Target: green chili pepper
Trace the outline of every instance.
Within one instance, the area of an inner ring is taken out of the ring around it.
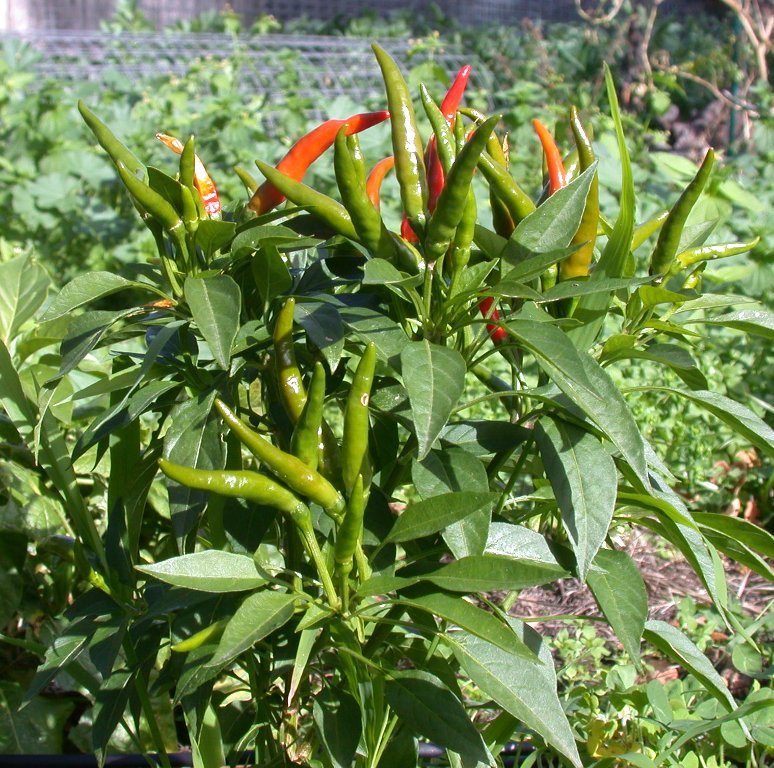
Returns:
[[[324,402],[326,387],[326,378],[325,369],[322,363],[318,361],[315,366],[310,383],[306,401],[292,435],[291,442],[291,452],[312,470],[317,468],[322,442],[322,429]]]
[[[599,202],[598,175],[595,171],[589,190],[583,214],[577,231],[571,244],[580,246],[575,252],[560,262],[558,266],[560,280],[567,280],[588,275],[593,256],[599,221]],[[582,125],[576,108],[572,107],[570,113],[570,123],[578,154],[580,170],[584,171],[595,163],[596,159],[591,142]]]
[[[192,134],[183,146],[179,161],[179,182],[193,191],[195,189],[194,185],[195,171],[195,140]]]
[[[709,148],[704,159],[694,178],[685,189],[669,213],[662,227],[655,247],[650,260],[649,274],[664,276],[671,268],[676,256],[680,240],[687,218],[706,185],[712,170],[714,162],[714,151]]]
[[[492,159],[485,151],[478,160],[478,168],[489,184],[490,188],[505,206],[513,222],[517,224],[536,209],[534,202],[519,186],[507,170]]]
[[[706,266],[706,262],[703,262],[692,271],[688,275],[682,285],[682,290],[693,290],[700,291],[702,280],[702,274]]]
[[[437,206],[428,224],[425,242],[426,255],[429,261],[434,261],[445,253],[465,212],[474,172],[483,151],[494,127],[500,119],[500,115],[494,115],[478,127],[470,139],[459,152],[447,176],[444,187],[440,194]]]
[[[286,300],[276,318],[273,336],[273,343],[275,355],[275,363],[281,397],[287,413],[294,425],[298,422],[306,401],[306,394],[300,370],[297,363],[293,340],[293,322],[295,299],[291,297]]]
[[[470,258],[477,220],[477,206],[474,192],[472,188],[468,190],[468,196],[464,212],[455,232],[449,256],[449,268],[452,280],[467,266]]]
[[[339,606],[339,601],[326,563],[316,538],[310,509],[289,490],[261,474],[249,471],[213,470],[196,469],[175,464],[164,459],[159,459],[159,466],[163,473],[173,480],[187,487],[216,493],[227,497],[240,498],[273,508],[287,515],[297,527],[306,551],[314,563],[330,605],[337,610]]]
[[[420,235],[424,232],[426,221],[427,189],[426,171],[424,165],[422,144],[417,128],[412,99],[406,82],[398,66],[389,54],[376,44],[372,46],[383,76],[391,122],[391,132],[396,176],[398,180],[403,209],[414,232]]]
[[[351,495],[358,475],[362,475],[365,483],[370,482],[370,465],[368,455],[369,421],[369,401],[376,363],[376,345],[370,342],[365,349],[355,372],[345,408],[342,443],[342,476],[348,499]]]
[[[241,166],[235,166],[233,170],[237,175],[244,185],[247,192],[252,196],[258,188],[258,182],[248,171]]]
[[[339,581],[339,591],[342,598],[345,612],[347,611],[349,594],[348,579],[353,567],[354,556],[359,546],[362,534],[364,514],[366,503],[366,495],[364,490],[363,477],[359,474],[355,481],[344,518],[336,533],[334,553],[335,574]]]
[[[183,221],[178,213],[166,199],[134,175],[123,162],[119,161],[117,166],[120,177],[132,196],[148,214],[155,218],[168,232],[174,233],[183,228]]]
[[[117,167],[121,162],[133,175],[141,171],[145,174],[146,168],[129,149],[121,143],[108,127],[92,112],[88,109],[83,101],[79,100],[78,105],[79,112],[99,143],[107,153]]]
[[[273,474],[287,485],[293,492],[305,497],[320,505],[328,515],[337,521],[341,520],[345,506],[344,499],[325,477],[296,457],[283,451],[251,429],[220,399],[216,399],[214,404],[229,428],[260,462]]]
[[[759,242],[761,238],[757,237],[751,241],[703,246],[689,249],[683,251],[677,255],[673,267],[673,272],[680,271],[681,268],[686,268],[694,265],[698,263],[727,257],[747,252],[753,249]]]
[[[337,233],[352,239],[358,239],[349,214],[344,206],[328,196],[321,193],[301,182],[296,181],[269,164],[257,159],[255,163],[268,181],[288,199],[299,206],[308,207],[313,215]]]
[[[197,632],[193,635],[169,647],[174,652],[189,652],[202,646],[209,641],[218,639],[222,634],[229,619],[222,619]]]
[[[636,228],[633,233],[630,249],[633,252],[639,248],[647,239],[661,228],[669,215],[669,211],[665,211],[660,214],[645,222]]]
[[[419,85],[422,103],[433,130],[435,142],[435,149],[441,162],[444,174],[448,174],[456,154],[454,135],[448,121],[437,104],[433,100],[423,83]]]
[[[346,124],[338,131],[334,144],[334,167],[337,183],[345,209],[350,217],[358,239],[374,254],[379,253],[392,245],[380,214],[371,202],[365,190],[365,165],[358,161],[359,145],[356,136],[346,137]]]
[[[252,471],[222,470],[207,470],[188,467],[176,464],[159,458],[159,467],[167,477],[187,487],[211,492],[228,497],[240,498],[273,508],[287,515],[297,523],[312,517],[308,507],[289,490],[266,476]]]

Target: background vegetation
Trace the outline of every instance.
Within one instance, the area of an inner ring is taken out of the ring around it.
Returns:
[[[177,28],[182,32],[273,33],[278,32],[414,38],[421,51],[456,45],[489,71],[498,89],[491,95],[508,128],[514,175],[534,176],[539,161],[529,120],[556,120],[555,104],[576,103],[594,128],[601,169],[617,151],[603,97],[601,61],[611,63],[630,125],[626,131],[640,195],[639,223],[657,215],[694,174],[693,161],[709,143],[723,151],[723,162],[700,206],[716,221],[714,237],[720,241],[762,239],[752,253],[708,265],[704,287],[740,297],[738,307],[772,306],[770,296],[774,281],[774,117],[766,60],[753,45],[743,44],[733,16],[691,21],[648,12],[648,7],[640,6],[603,23],[505,28],[487,31],[459,29],[447,19],[396,15],[387,20],[368,17],[322,24],[305,18],[284,26],[267,17],[246,31],[232,14],[208,14]],[[77,83],[40,82],[34,70],[35,51],[6,39],[0,59],[0,147],[0,204],[5,213],[0,228],[0,333],[7,344],[34,322],[5,301],[14,282],[24,281],[30,306],[75,275],[91,270],[111,270],[130,276],[155,252],[111,166],[94,145],[74,106],[81,97],[132,147],[143,147],[150,164],[170,168],[170,153],[152,138],[157,131],[197,136],[197,148],[227,202],[245,198],[233,165],[251,166],[252,159],[279,160],[278,143],[288,145],[308,128],[299,117],[306,105],[288,80],[286,122],[271,129],[261,117],[261,96],[241,90],[235,67],[198,60],[182,78],[127,82],[106,75],[106,85]],[[64,538],[71,533],[29,456],[17,456],[4,414],[0,418],[0,533],[0,752],[50,752],[89,748],[90,711],[74,680],[37,698],[19,715],[15,711],[44,647],[56,630],[55,620],[80,585]],[[639,424],[676,474],[676,487],[702,511],[742,515],[772,530],[772,472],[743,440],[689,405],[646,395],[636,402]],[[669,708],[670,721],[693,720],[714,704],[693,698],[690,677],[672,681],[665,702],[601,636],[577,636],[571,628],[555,635],[565,704],[577,730],[599,744],[598,759],[610,754],[616,739],[659,740],[652,713]],[[772,425],[770,335],[747,339],[727,328],[717,328],[692,351],[711,375],[710,389],[745,403]],[[696,737],[673,757],[681,765],[765,764],[765,750],[751,755],[739,748],[739,734],[730,727],[711,739]],[[758,666],[731,646],[724,649],[725,666],[746,676],[744,695],[769,696],[768,657]],[[682,601],[672,615],[707,644],[721,628],[712,613]],[[774,633],[770,611],[754,616],[739,603],[739,619],[765,643]],[[124,2],[109,31],[147,31],[148,23]],[[83,493],[96,509],[107,492],[98,466]],[[443,88],[443,74],[425,64],[409,72],[411,79]],[[373,131],[368,150],[374,157],[388,154],[388,132]],[[32,356],[45,339],[45,327],[30,335],[18,354]],[[640,364],[621,374],[631,386],[652,373]],[[53,353],[38,359],[35,376],[59,368]],[[617,192],[618,178],[600,176],[602,199]],[[77,426],[87,415],[73,406],[58,417]],[[351,103],[331,104],[331,112],[352,113]],[[593,672],[601,666],[610,671],[601,687]],[[486,106],[486,94],[471,94],[469,101]],[[116,736],[116,749],[133,748]],[[318,188],[334,180],[317,177]]]

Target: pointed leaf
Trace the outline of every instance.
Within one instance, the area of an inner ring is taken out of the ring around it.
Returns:
[[[293,282],[288,266],[286,257],[281,254],[274,241],[267,240],[262,243],[261,247],[253,256],[251,262],[251,268],[255,283],[263,302],[263,313],[267,311],[273,299],[289,290]]]
[[[359,705],[349,693],[325,689],[314,698],[313,715],[322,744],[334,768],[350,768],[354,763],[355,754],[362,734],[361,713]]]
[[[465,491],[442,494],[422,501],[410,503],[396,520],[384,543],[408,541],[420,538],[437,532],[473,513],[483,509],[491,510],[498,499],[498,494]]]
[[[425,341],[408,343],[401,352],[401,365],[404,383],[410,402],[415,432],[418,443],[418,459],[423,459],[447,422],[463,391],[466,366],[462,355],[455,350]]]
[[[636,662],[639,658],[639,651],[642,634],[648,612],[648,598],[646,588],[638,567],[626,552],[607,549],[600,549],[594,561],[600,570],[589,571],[587,578],[588,584],[600,608],[628,654]]]
[[[458,753],[465,758],[491,763],[481,736],[470,720],[461,701],[435,676],[420,669],[404,672],[393,672],[385,684],[385,696],[389,705],[398,716],[410,729],[437,744]]]
[[[614,461],[595,435],[557,417],[540,419],[535,428],[535,435],[547,476],[552,486],[577,563],[579,578],[584,581],[593,560],[604,541],[614,513],[618,475]]]
[[[774,340],[774,315],[771,311],[750,309],[731,313],[710,319],[692,319],[684,323],[698,323],[723,326],[737,329],[749,334],[757,335],[770,340]]]
[[[698,649],[694,643],[677,628],[665,622],[657,620],[650,620],[645,623],[644,638],[654,645],[669,658],[678,663],[703,684],[711,695],[715,698],[729,711],[736,709],[736,703],[728,688],[724,679],[716,670],[708,658]]]
[[[533,730],[578,768],[582,765],[572,732],[557,694],[557,682],[550,650],[538,633],[517,620],[510,617],[509,622],[514,630],[539,658],[535,661],[511,654],[469,633],[450,633],[445,637],[464,671],[481,691],[527,727]]]
[[[266,583],[266,578],[260,575],[254,559],[250,556],[214,550],[200,552],[171,558],[155,564],[146,566],[136,566],[136,570],[174,586],[214,593],[244,591],[254,589]]]
[[[469,556],[453,562],[434,571],[421,576],[422,581],[429,581],[446,590],[469,593],[482,593],[500,590],[514,590],[545,584],[569,576],[564,569],[552,563],[540,563],[533,560],[519,560],[506,556],[486,554],[477,556]]]
[[[206,665],[221,668],[275,630],[282,626],[292,617],[294,611],[295,595],[271,591],[260,591],[247,597],[236,611],[227,624],[213,658]]]
[[[229,366],[232,348],[239,326],[241,307],[241,292],[234,280],[226,275],[213,275],[204,277],[187,277],[184,286],[184,294],[194,320],[211,351],[216,362],[222,369],[227,370]]]

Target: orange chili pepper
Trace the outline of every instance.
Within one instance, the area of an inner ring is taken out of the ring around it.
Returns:
[[[346,135],[352,135],[387,120],[391,115],[387,110],[377,112],[356,114],[344,120],[336,119],[326,121],[298,140],[277,164],[276,169],[296,181],[301,181],[311,164],[333,145],[338,131],[346,125]],[[260,215],[268,212],[283,202],[285,198],[271,182],[265,181],[255,192],[248,203],[248,208]]]
[[[218,216],[222,210],[216,186],[199,157],[194,155],[194,185],[198,191],[208,215],[213,216]],[[169,148],[178,154],[182,154],[184,146],[180,140],[172,136],[162,133],[157,133],[156,137]]]
[[[541,142],[546,159],[549,177],[549,191],[551,195],[568,184],[561,154],[553,137],[545,126],[537,119],[533,119],[532,124]]]
[[[372,168],[367,177],[366,182],[366,192],[368,197],[375,208],[379,209],[380,205],[380,192],[382,183],[386,175],[393,169],[395,162],[394,156],[388,156],[380,161]]]

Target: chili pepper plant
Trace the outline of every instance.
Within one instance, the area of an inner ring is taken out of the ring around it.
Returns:
[[[470,67],[462,68],[438,102],[423,85],[416,102],[393,58],[374,45],[385,86],[385,110],[329,121],[301,139],[286,155],[255,160],[262,181],[240,166],[246,196],[224,208],[194,142],[158,135],[173,153],[167,170],[145,166],[84,103],[78,107],[158,245],[158,258],[129,277],[105,272],[82,274],[65,286],[45,310],[46,322],[69,317],[58,374],[35,390],[17,374],[11,350],[2,346],[3,407],[21,438],[36,444],[39,466],[65,503],[76,538],[71,552],[81,583],[27,695],[32,696],[65,671],[93,698],[93,749],[104,758],[114,729],[123,724],[139,750],[157,752],[165,765],[170,719],[181,725],[197,766],[210,768],[245,759],[256,765],[415,767],[422,740],[445,749],[452,766],[496,765],[503,745],[518,735],[566,766],[597,764],[576,738],[559,694],[548,641],[511,609],[521,589],[577,578],[589,589],[632,664],[640,664],[641,646],[655,647],[686,669],[745,731],[744,714],[709,661],[679,628],[649,617],[644,579],[624,547],[627,531],[642,527],[673,545],[692,565],[720,615],[733,628],[721,553],[771,579],[772,537],[746,520],[693,513],[672,487],[676,480],[644,437],[613,374],[620,362],[643,358],[677,372],[683,387],[652,381],[652,390],[696,403],[770,455],[774,433],[750,408],[710,391],[690,347],[706,322],[764,333],[771,316],[734,309],[734,299],[700,291],[706,261],[749,250],[756,242],[706,245],[709,227],[685,223],[713,168],[711,151],[684,193],[656,219],[637,223],[633,180],[613,83],[607,74],[607,94],[621,159],[618,209],[600,211],[595,147],[578,111],[569,106],[560,141],[537,120],[534,147],[545,155],[546,179],[513,179],[500,120],[463,106]],[[82,431],[64,435],[45,396],[101,353],[110,368],[69,395],[93,407]],[[85,460],[108,468],[103,525],[77,488]],[[339,195],[330,197],[303,183],[310,163],[332,162]],[[365,158],[358,137],[363,130],[390,131],[393,156]],[[387,183],[398,187],[401,211],[381,211],[381,191]],[[638,268],[632,255],[650,237],[656,238],[647,269]]]

